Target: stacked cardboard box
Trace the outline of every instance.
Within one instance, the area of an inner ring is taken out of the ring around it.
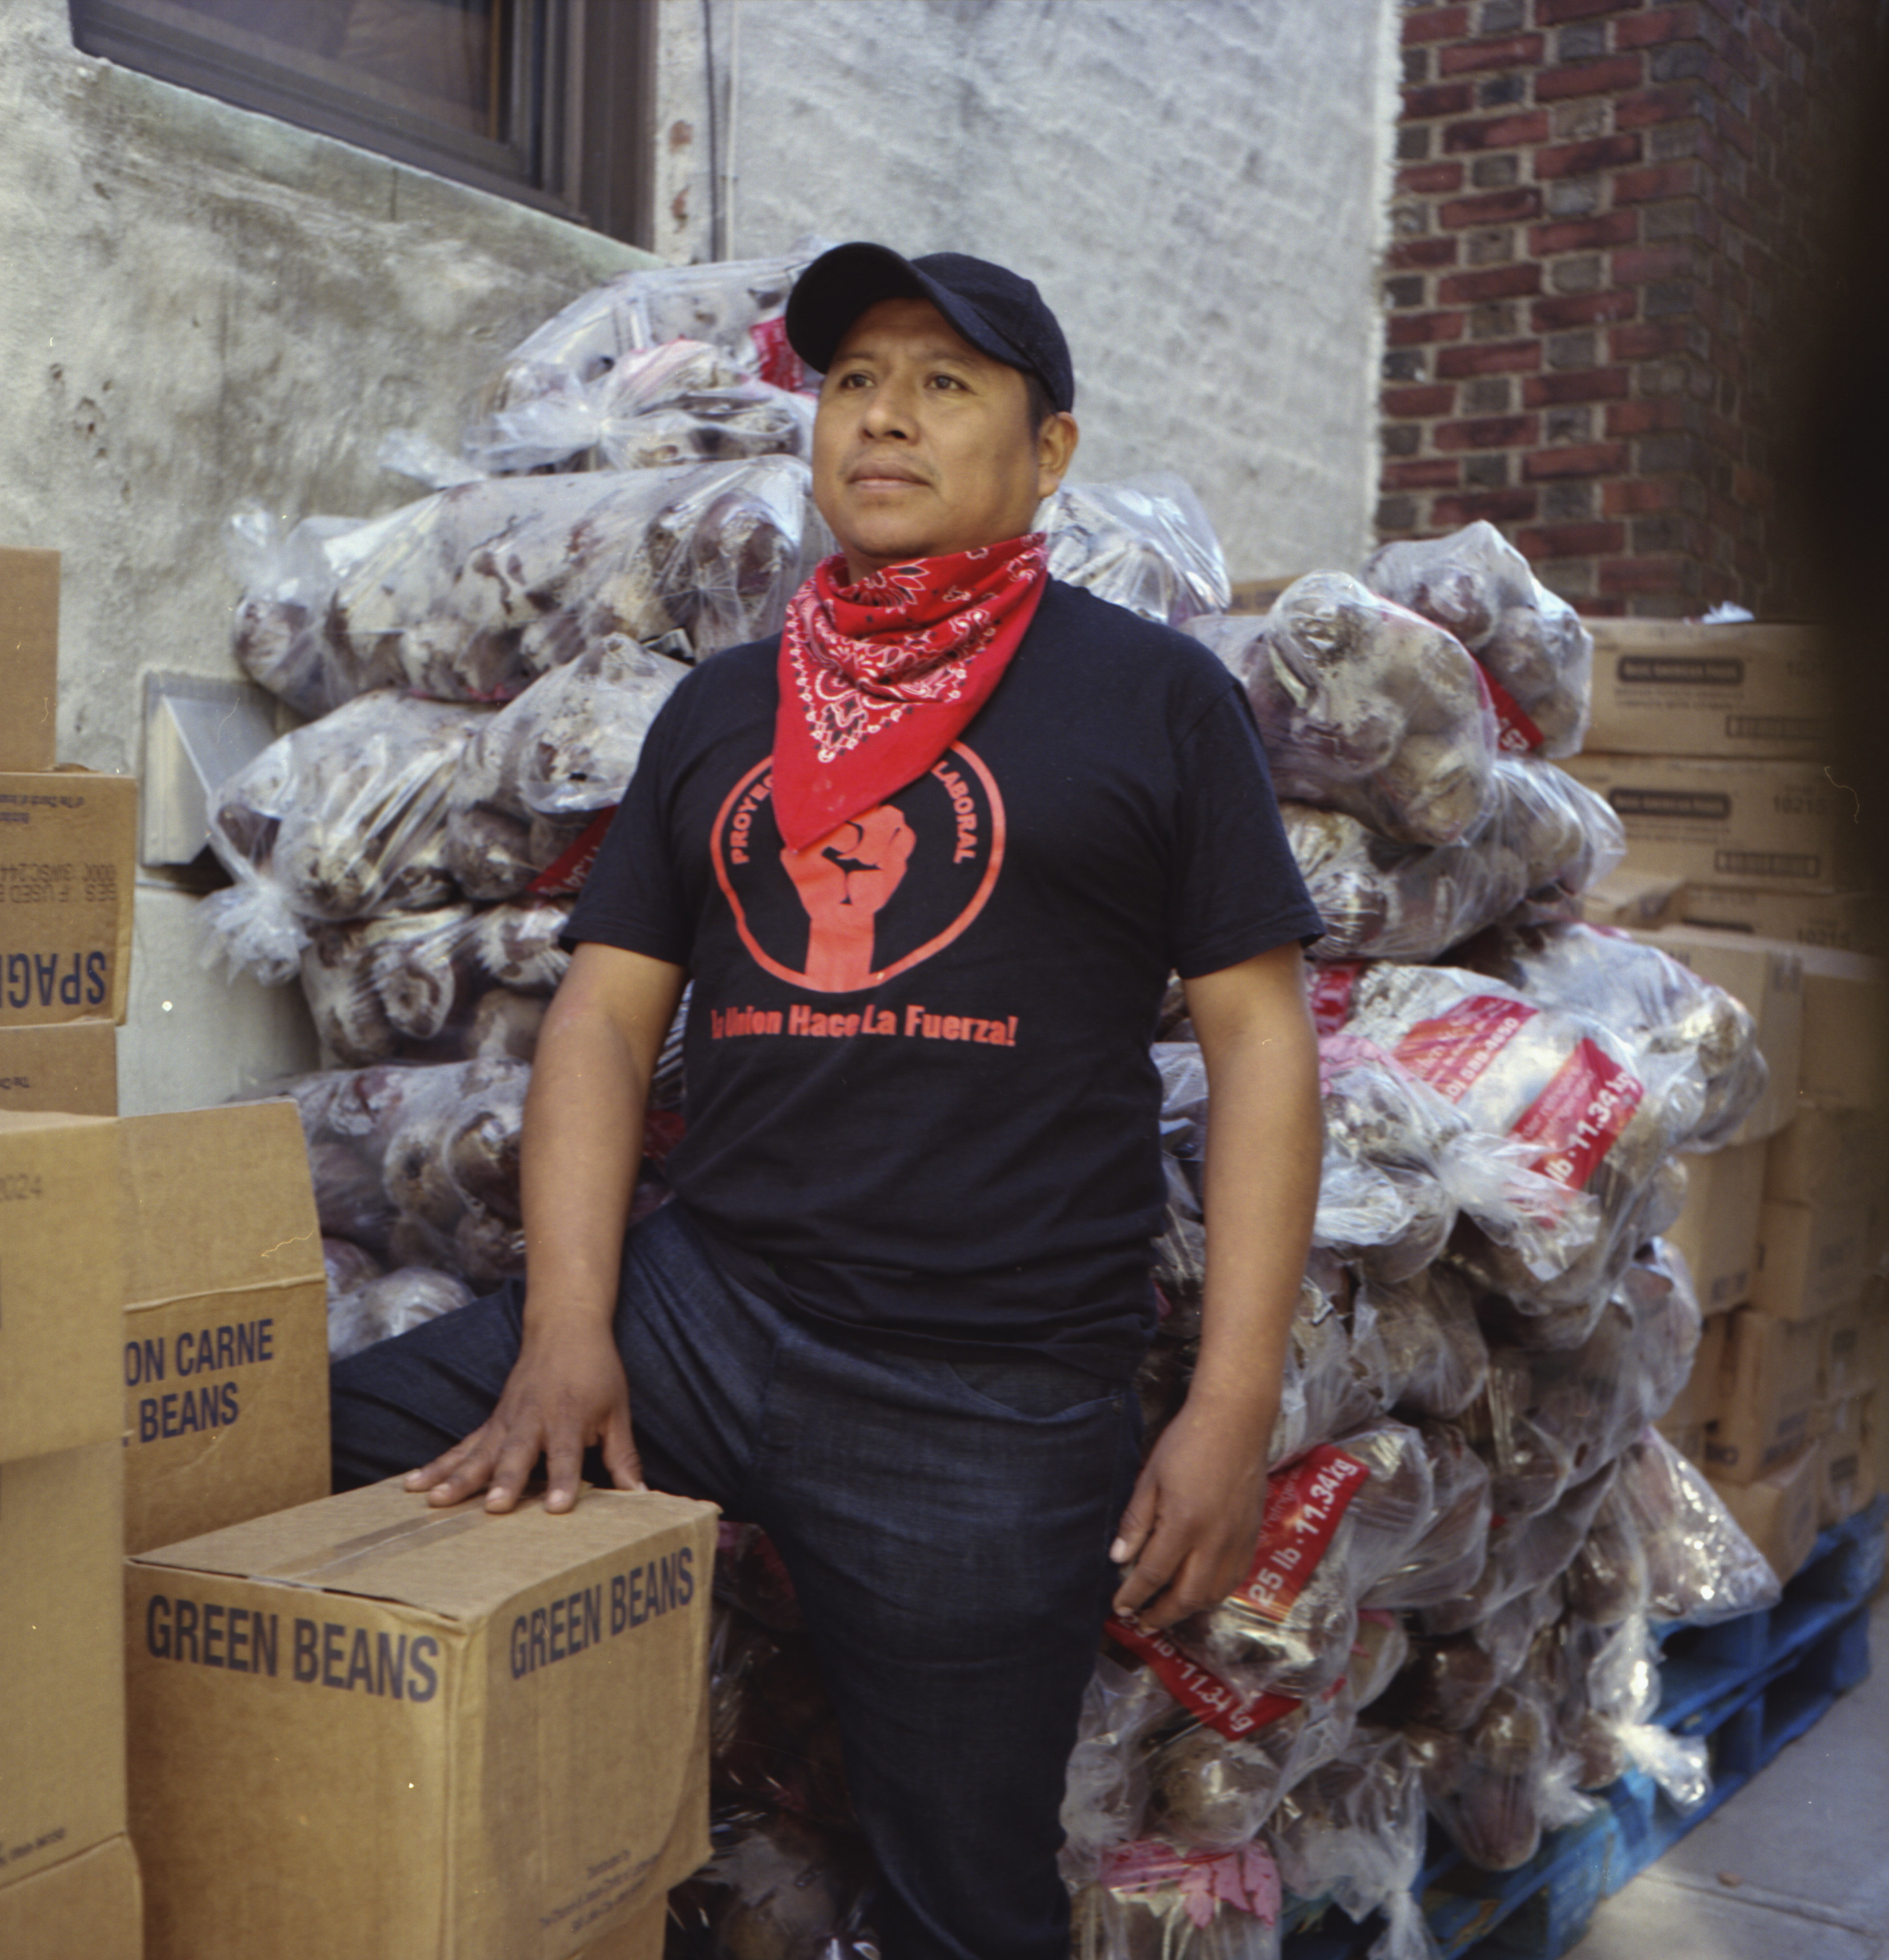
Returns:
[[[1856,1509],[1874,1493],[1873,1377],[1864,1358],[1861,1300],[1881,1253],[1881,1069],[1885,995],[1872,947],[1876,905],[1865,892],[1852,796],[1825,768],[1835,690],[1815,633],[1807,627],[1596,621],[1594,713],[1587,750],[1567,765],[1621,816],[1630,845],[1626,864],[1588,899],[1589,918],[1633,929],[1743,1001],[1753,1013],[1772,1076],[1766,1097],[1724,1150],[1690,1161],[1687,1207],[1673,1235],[1690,1261],[1709,1324],[1690,1387],[1662,1427],[1704,1465],[1736,1513],[1782,1570],[1795,1569],[1819,1529]]]
[[[124,1459],[120,1439],[119,1256],[115,1125],[108,1120],[0,1113],[0,1207],[7,1250],[0,1281],[0,1694],[6,1772],[0,1779],[0,1949],[11,1960],[134,1960],[140,1951],[138,1873],[128,1843],[124,1678],[119,1638]]]
[[[132,779],[56,767],[55,743],[59,554],[0,548],[0,1111],[58,1110],[108,1115],[116,1111],[115,1026],[126,1017],[131,943],[136,788]]]

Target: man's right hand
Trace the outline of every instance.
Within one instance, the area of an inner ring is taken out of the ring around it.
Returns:
[[[408,1490],[425,1493],[434,1506],[454,1504],[484,1491],[487,1511],[502,1513],[514,1507],[542,1455],[548,1470],[547,1511],[568,1512],[576,1503],[584,1449],[596,1443],[616,1489],[636,1491],[647,1489],[631,1429],[628,1383],[609,1321],[587,1317],[527,1324],[521,1352],[491,1418],[465,1440],[405,1479]]]

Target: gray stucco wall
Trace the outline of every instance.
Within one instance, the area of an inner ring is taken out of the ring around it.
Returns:
[[[1391,0],[660,0],[660,3],[656,248],[667,261],[784,251],[803,234],[881,237],[908,251],[968,247],[1028,269],[1061,313],[1077,354],[1085,477],[1178,467],[1203,495],[1238,578],[1356,562],[1366,549],[1373,456],[1378,314],[1372,291],[1394,121]],[[233,507],[253,499],[284,514],[375,513],[412,493],[374,461],[386,431],[409,426],[450,444],[487,364],[553,310],[641,255],[580,229],[81,56],[72,48],[65,0],[0,0],[0,540],[64,552],[60,759],[120,773],[140,768],[142,675],[152,668],[231,678],[224,527]],[[157,877],[138,888],[132,1007],[120,1046],[120,1105],[129,1114],[207,1104],[314,1061],[300,995],[204,972],[188,897]],[[723,184],[710,180],[711,88]]]
[[[62,552],[59,759],[110,772],[140,768],[142,673],[148,668],[234,677],[226,625],[235,587],[224,567],[223,525],[237,503],[252,498],[288,515],[378,511],[412,493],[374,461],[382,435],[398,425],[456,439],[463,397],[494,359],[552,311],[641,256],[597,235],[76,53],[64,0],[0,0],[0,223],[7,277],[0,284],[0,542]],[[314,1062],[298,989],[267,990],[202,971],[189,899],[158,881],[138,887],[131,1012],[120,1039],[120,1102],[126,1113],[201,1106]]]
[[[962,249],[1010,263],[1037,279],[1064,322],[1075,352],[1083,444],[1074,474],[1097,479],[1171,467],[1192,480],[1214,520],[1236,579],[1357,564],[1369,548],[1377,413],[1379,313],[1374,291],[1395,119],[1394,8],[1386,0],[711,0],[707,50],[700,0],[664,0],[657,249],[666,259],[709,256],[717,205],[733,256],[786,251],[803,234],[878,239],[908,253]],[[711,137],[724,179],[711,181]]]

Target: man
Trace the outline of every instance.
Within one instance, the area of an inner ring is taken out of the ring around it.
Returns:
[[[1223,1596],[1242,1575],[1256,1538],[1285,1342],[1309,1234],[1319,1160],[1316,1051],[1303,998],[1299,942],[1320,929],[1283,843],[1251,716],[1232,679],[1194,643],[1049,579],[1031,518],[1065,473],[1077,439],[1067,344],[1033,285],[1000,268],[950,253],[911,262],[863,243],[824,254],[791,297],[788,336],[823,381],[815,431],[814,495],[841,547],[796,597],[781,642],[731,651],[694,671],[664,708],[571,925],[573,963],[545,1022],[526,1111],[523,1179],[529,1281],[342,1364],[335,1376],[337,1474],[364,1478],[433,1457],[409,1482],[434,1501],[514,1506],[542,1457],[552,1511],[572,1506],[586,1450],[616,1484],[704,1495],[768,1531],[789,1569],[842,1727],[850,1788],[886,1882],[878,1914],[889,1959],[1048,1960],[1067,1949],[1067,1904],[1054,1866],[1064,1764],[1109,1604],[1161,1627]],[[1148,1245],[1162,1204],[1151,1035],[1169,970],[1182,974],[1212,1089],[1206,1196],[1211,1242],[1199,1365],[1184,1408],[1141,1465],[1131,1379],[1153,1324]],[[677,1199],[625,1234],[647,1083],[687,974],[688,1133],[670,1163]]]

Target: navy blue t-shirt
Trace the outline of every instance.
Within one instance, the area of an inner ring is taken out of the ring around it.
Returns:
[[[1284,838],[1251,709],[1235,679],[1197,641],[1054,581],[992,697],[937,764],[790,873],[769,798],[778,651],[771,641],[718,653],[685,678],[661,711],[568,927],[568,940],[609,943],[684,966],[695,979],[685,1042],[688,1131],[667,1166],[677,1197],[736,1274],[792,1312],[888,1339],[1039,1350],[1118,1382],[1132,1373],[1153,1326],[1149,1243],[1162,1217],[1159,1078],[1148,1051],[1169,972],[1197,978],[1321,929]]]

